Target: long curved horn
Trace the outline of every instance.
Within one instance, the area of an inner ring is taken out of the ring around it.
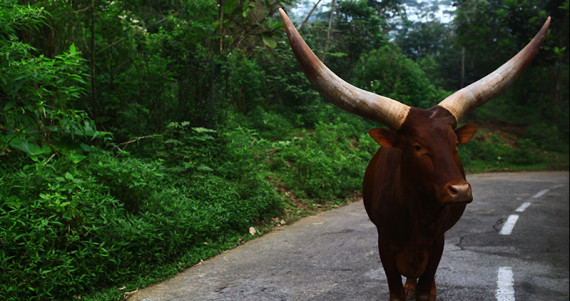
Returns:
[[[358,88],[344,81],[324,65],[311,50],[302,38],[284,11],[279,7],[279,12],[283,21],[290,45],[298,62],[309,80],[317,91],[327,100],[337,106],[347,111],[386,125],[392,129],[399,129],[408,114],[410,107],[392,99],[375,94]]]
[[[467,112],[476,108],[482,105],[506,89],[522,72],[538,52],[541,44],[545,36],[551,20],[549,16],[541,29],[531,41],[516,55],[493,72],[483,78],[456,92],[438,104],[445,108],[453,114],[457,121]]]

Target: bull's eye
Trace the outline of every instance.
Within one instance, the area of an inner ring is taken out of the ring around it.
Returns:
[[[416,151],[420,151],[422,149],[420,145],[418,144],[416,144],[415,143],[414,148]]]

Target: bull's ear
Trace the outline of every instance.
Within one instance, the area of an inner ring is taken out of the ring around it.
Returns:
[[[477,130],[477,125],[473,123],[469,123],[455,130],[458,139],[458,143],[463,144],[468,143],[472,138],[476,132]]]
[[[369,135],[380,145],[383,147],[390,148],[395,147],[398,141],[398,137],[396,133],[394,131],[386,129],[380,128],[374,128],[369,131]]]

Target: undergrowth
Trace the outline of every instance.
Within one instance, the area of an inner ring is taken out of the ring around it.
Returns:
[[[473,139],[468,143],[459,146],[460,152],[460,158],[467,172],[515,171],[546,170],[551,170],[568,169],[569,165],[568,160],[568,153],[552,151],[539,148],[535,140],[528,138],[528,134],[517,136],[512,134],[508,134],[499,130],[495,130],[480,128]]]
[[[0,234],[2,251],[0,258],[0,300],[43,300],[76,298],[109,287],[116,288],[100,299],[120,299],[121,293],[117,288],[123,283],[140,283],[140,277],[155,281],[237,244],[251,226],[259,225],[283,211],[283,199],[265,180],[251,143],[255,140],[251,132],[238,129],[221,136],[212,131],[174,124],[166,134],[151,139],[150,143],[166,146],[157,149],[155,158],[138,158],[134,155],[116,157],[107,152],[94,152],[77,165],[65,158],[55,159],[46,164],[35,162],[16,172],[0,171],[1,188],[0,193]],[[149,150],[142,145],[141,150]]]

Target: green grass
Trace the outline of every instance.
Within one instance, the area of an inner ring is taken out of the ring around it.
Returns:
[[[479,160],[474,160],[464,167],[467,173],[501,172],[502,171],[531,171],[554,170],[569,170],[569,164],[568,155],[557,153],[545,153],[540,155],[544,161],[536,164],[524,164],[522,165],[510,164],[498,161],[490,162]]]
[[[546,151],[539,148],[531,139],[506,133],[496,129],[490,130],[491,129],[481,128],[470,143],[460,146],[460,157],[467,172],[474,173],[504,171],[523,171],[546,170],[567,170],[569,167],[568,153],[564,153],[553,151]]]

